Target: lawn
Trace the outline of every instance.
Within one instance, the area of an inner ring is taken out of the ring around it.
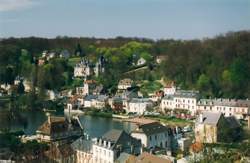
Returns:
[[[75,66],[75,64],[79,63],[81,61],[81,57],[72,57],[74,58],[69,58],[68,64],[73,67]]]
[[[154,116],[156,115],[148,115],[144,117],[146,117],[151,118],[149,119],[157,120],[167,125],[174,126],[178,126],[183,127],[188,125],[192,125],[194,123],[190,120],[180,119],[178,118],[166,116],[160,115]]]
[[[141,91],[147,93],[147,94],[150,93],[154,93],[154,92],[159,90],[163,87],[162,84],[156,81],[152,81],[152,82],[147,81],[143,83],[141,89]]]

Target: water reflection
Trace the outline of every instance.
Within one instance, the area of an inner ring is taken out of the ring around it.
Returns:
[[[25,119],[25,121],[21,121],[20,119],[12,120],[14,119],[9,119],[9,111],[0,111],[0,129],[8,128],[13,131],[19,130],[23,130],[26,134],[30,135],[34,134],[39,126],[46,121],[47,118],[45,113],[40,111],[25,111],[20,113],[21,119]],[[96,117],[80,115],[80,120],[84,127],[85,128],[85,132],[91,137],[97,137],[101,136],[106,132],[109,130],[114,129],[123,129],[128,132],[129,132],[135,128],[135,125],[127,122],[123,122],[120,120],[108,118]],[[52,113],[54,114],[63,116],[63,113]]]

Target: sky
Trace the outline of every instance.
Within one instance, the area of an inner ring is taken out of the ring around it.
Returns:
[[[91,37],[108,38],[120,36],[127,37],[141,37],[155,39],[199,39],[211,37],[231,31],[250,30],[250,0],[0,0],[0,37],[24,37],[35,36],[52,38],[58,36]]]

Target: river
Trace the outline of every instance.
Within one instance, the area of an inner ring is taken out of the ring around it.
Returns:
[[[22,130],[26,133],[24,134],[30,135],[35,134],[36,131],[39,126],[44,123],[47,119],[46,113],[39,111],[28,111],[20,112],[18,116],[20,118],[12,119],[8,118],[9,112],[7,111],[0,111],[0,129],[7,128],[11,130],[12,131]],[[83,126],[85,131],[84,132],[88,134],[91,137],[97,137],[101,136],[106,132],[112,129],[123,129],[128,132],[136,128],[135,124],[127,122],[122,122],[121,120],[109,118],[95,117],[84,115],[80,115],[80,120]],[[63,113],[59,113],[55,114],[58,115],[63,116]]]

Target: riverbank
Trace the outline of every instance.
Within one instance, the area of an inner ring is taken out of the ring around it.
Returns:
[[[84,115],[87,115],[96,117],[111,118],[112,118],[112,112],[103,112],[95,110],[92,110],[84,112]]]
[[[148,115],[144,117],[151,119],[152,120],[156,120],[170,126],[178,126],[183,127],[188,125],[192,125],[193,123],[193,121],[192,120],[178,119],[180,118],[171,117],[160,115]]]

